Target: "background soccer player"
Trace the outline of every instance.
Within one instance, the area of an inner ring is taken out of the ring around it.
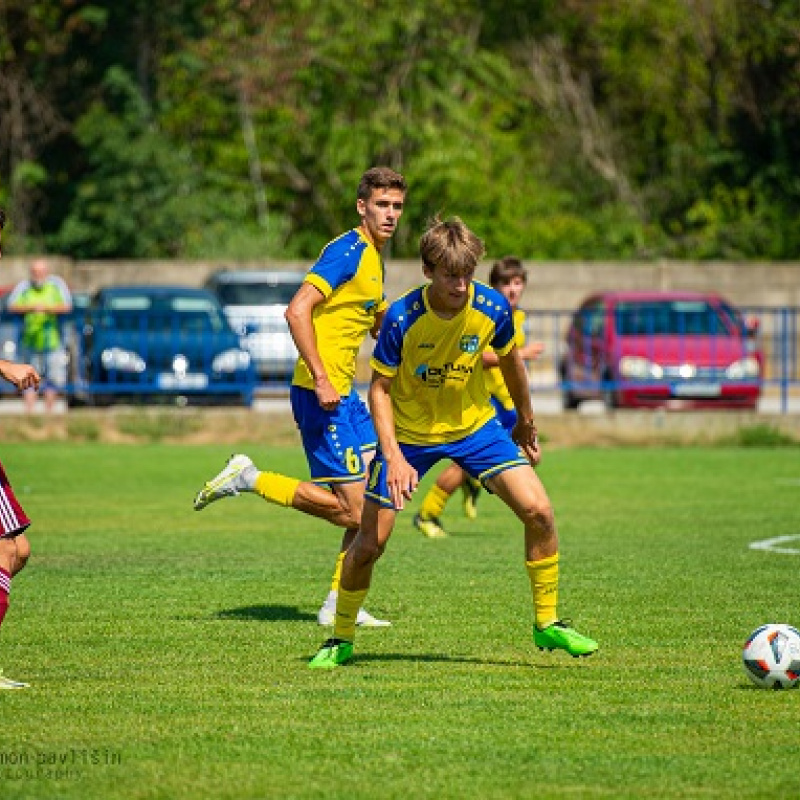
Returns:
[[[2,464],[0,464],[0,625],[1,627],[9,605],[9,598],[12,578],[25,566],[30,554],[30,545],[24,531],[30,526],[30,521],[15,496]],[[32,366],[25,364],[17,364],[0,359],[0,376],[11,383],[21,391],[39,388],[41,378]],[[0,689],[10,689],[25,688],[28,684],[11,680],[2,676],[0,671]],[[0,208],[0,257],[2,257],[2,232],[5,225],[5,212]]]
[[[376,336],[386,309],[381,251],[393,235],[403,211],[407,186],[403,176],[386,167],[375,167],[363,174],[357,192],[356,208],[362,224],[327,245],[287,308],[286,317],[300,355],[293,377],[290,400],[308,462],[312,481],[302,481],[272,472],[260,472],[246,454],[233,455],[224,469],[199,492],[193,505],[197,511],[214,501],[244,491],[255,492],[266,500],[322,518],[345,529],[328,596],[317,616],[320,624],[332,625],[343,557],[358,528],[362,510],[366,467],[374,454],[377,438],[367,408],[353,387],[358,351],[369,332]],[[391,624],[360,610],[357,624],[377,628]]]
[[[526,564],[532,589],[535,622],[533,636],[535,645],[543,649],[562,649],[574,656],[591,655],[598,644],[557,619],[557,597],[559,574],[558,539],[550,500],[532,465],[539,463],[540,452],[524,364],[516,347],[512,311],[507,299],[487,285],[473,283],[474,270],[484,251],[482,241],[457,218],[433,224],[419,241],[424,273],[431,282],[408,293],[389,306],[372,360],[373,375],[368,398],[379,440],[379,451],[370,466],[361,527],[344,560],[337,603],[333,638],[327,640],[308,665],[312,668],[332,669],[352,658],[357,613],[369,590],[374,566],[390,538],[396,517],[428,469],[441,459],[452,459],[507,504],[524,525]],[[482,378],[481,355],[489,346],[495,350],[518,417],[510,435],[498,421]]]
[[[460,486],[464,497],[464,511],[469,520],[477,517],[476,501],[481,489],[480,482],[471,478],[458,464],[452,463],[444,469],[421,503],[419,513],[414,516],[414,526],[429,538],[443,538],[447,535],[440,518],[450,498]],[[515,342],[521,358],[525,361],[536,359],[543,351],[544,345],[540,342],[525,343],[525,312],[518,307],[527,282],[527,273],[520,259],[513,256],[506,256],[493,264],[489,279],[490,285],[502,294],[509,302],[513,311]],[[494,351],[488,349],[482,356],[485,382],[499,421],[509,432],[513,429],[517,418],[512,399],[499,368],[499,359]]]

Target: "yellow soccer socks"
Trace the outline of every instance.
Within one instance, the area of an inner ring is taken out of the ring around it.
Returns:
[[[368,589],[350,591],[343,589],[340,585],[338,592],[334,629],[334,638],[353,642],[355,637],[355,631],[358,613],[368,592]]]
[[[291,507],[297,489],[301,482],[297,479],[271,472],[260,472],[254,484],[254,491],[267,501],[286,507]]]
[[[422,519],[438,519],[442,514],[446,504],[451,496],[441,489],[438,485],[434,484],[426,495],[421,504],[419,514]]]
[[[340,582],[343,563],[346,553],[346,551],[341,551],[338,555],[333,574],[331,584],[331,592],[338,592]]]
[[[559,571],[559,555],[557,554],[544,559],[535,561],[525,561],[531,585],[533,600],[536,627],[542,630],[557,620],[557,610]]]

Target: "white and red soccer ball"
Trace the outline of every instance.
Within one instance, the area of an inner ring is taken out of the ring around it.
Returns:
[[[743,667],[749,678],[759,687],[773,689],[793,688],[800,684],[800,631],[790,625],[772,623],[760,626],[749,636],[742,651]]]

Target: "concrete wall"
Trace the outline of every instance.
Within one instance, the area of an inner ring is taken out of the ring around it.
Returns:
[[[537,262],[529,259],[526,263],[529,273],[529,286],[522,304],[525,309],[566,310],[576,307],[582,298],[593,292],[610,289],[677,289],[718,292],[738,306],[800,306],[800,263],[748,262],[744,263],[659,261],[653,262]],[[210,273],[222,265],[218,262],[141,261],[75,261],[55,258],[51,260],[51,269],[65,278],[76,292],[92,292],[101,286],[128,283],[201,285]],[[386,295],[391,299],[424,281],[419,261],[388,260],[387,265]],[[25,259],[5,257],[2,262],[0,283],[9,285],[26,276],[29,262]],[[231,268],[306,270],[311,262],[288,261],[284,262],[229,264]],[[491,263],[486,261],[479,267],[478,278],[487,280]]]

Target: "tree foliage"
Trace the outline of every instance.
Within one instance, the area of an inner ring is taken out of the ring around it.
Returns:
[[[12,211],[10,246],[20,250],[46,246],[79,257],[313,258],[326,241],[354,223],[354,190],[362,170],[382,162],[403,171],[410,183],[407,216],[393,247],[398,255],[413,255],[419,232],[433,214],[459,214],[486,239],[490,254],[513,252],[536,258],[798,258],[800,243],[800,0],[543,0],[409,0],[401,6],[369,0],[180,0],[160,5],[144,0],[5,0],[0,6],[0,198]]]

